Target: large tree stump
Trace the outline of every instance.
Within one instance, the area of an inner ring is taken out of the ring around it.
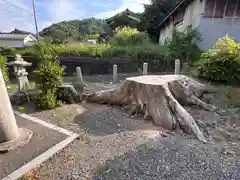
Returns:
[[[218,109],[214,106],[206,103],[200,100],[199,98],[203,93],[207,93],[214,92],[212,88],[207,87],[204,85],[186,76],[182,75],[151,75],[147,76],[143,76],[133,77],[128,78],[119,86],[113,89],[100,91],[90,94],[86,98],[88,101],[95,102],[107,103],[115,105],[123,105],[130,109],[130,113],[132,113],[139,109],[145,114],[144,117],[151,117],[154,123],[167,129],[171,130],[175,129],[178,125],[186,132],[192,132],[196,135],[198,139],[204,142],[207,142],[205,138],[194,120],[190,114],[186,111],[182,105],[194,105],[203,109],[211,111],[215,111]]]

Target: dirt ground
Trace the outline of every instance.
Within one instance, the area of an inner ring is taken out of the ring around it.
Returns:
[[[90,104],[86,103],[70,105],[65,105],[59,108],[48,111],[36,112],[33,106],[26,106],[26,112],[41,119],[60,126],[80,134],[80,138],[76,140],[66,148],[42,165],[35,171],[39,180],[58,180],[62,179],[67,180],[116,180],[120,179],[127,180],[173,180],[185,180],[189,179],[196,180],[236,180],[240,179],[240,121],[238,111],[238,103],[240,106],[240,88],[233,88],[229,94],[232,94],[232,98],[227,98],[226,93],[231,90],[223,86],[217,86],[218,92],[212,95],[203,96],[204,101],[210,102],[223,110],[221,115],[191,107],[186,107],[187,111],[192,115],[208,140],[207,144],[200,143],[194,136],[183,133],[179,130],[172,132],[167,132],[160,127],[154,126],[150,121],[144,121],[142,117],[130,117],[125,114],[120,107],[112,107],[105,105]],[[87,92],[98,89],[113,87],[114,85],[108,86],[102,83],[90,83],[88,87]]]

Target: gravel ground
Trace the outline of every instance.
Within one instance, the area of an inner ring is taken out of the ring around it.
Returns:
[[[194,117],[204,134],[208,138],[209,144],[201,144],[195,137],[183,133],[179,130],[174,132],[167,132],[160,128],[155,126],[150,122],[145,121],[140,117],[131,118],[124,114],[120,108],[103,105],[89,104],[85,103],[80,105],[65,105],[52,111],[34,112],[28,107],[27,112],[42,119],[76,132],[80,134],[80,138],[72,143],[58,154],[42,165],[37,170],[37,175],[40,180],[58,180],[62,179],[71,180],[115,180],[121,179],[152,180],[156,179],[161,180],[179,179],[183,180],[187,179],[206,180],[236,180],[240,179],[240,123],[238,114],[228,111],[220,115],[190,107],[185,107]],[[210,101],[219,107],[226,108],[225,88],[219,87],[219,92],[215,95],[204,97],[206,101]],[[237,101],[240,94],[240,90],[236,88],[233,93],[235,97],[233,101]],[[95,89],[96,84],[90,85],[92,89]]]

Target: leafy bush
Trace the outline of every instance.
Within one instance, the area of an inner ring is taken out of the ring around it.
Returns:
[[[65,46],[62,50],[62,52],[58,51],[60,57],[61,56],[81,56],[90,57],[101,56],[102,49],[106,48],[106,45],[102,44],[78,44],[80,45],[75,45]]]
[[[3,56],[9,55],[14,56],[16,53],[16,49],[11,47],[4,46],[0,46],[0,55]]]
[[[59,104],[58,100],[57,102],[56,90],[54,89],[49,89],[45,91],[45,93],[40,94],[40,96],[37,102],[37,104],[39,108],[44,110],[48,109],[52,109],[58,106]]]
[[[240,80],[240,44],[238,43],[230,37],[226,36],[225,38],[219,39],[217,43],[210,49],[201,55],[201,57],[200,61],[196,64],[198,75],[200,77],[215,81],[230,82],[230,83],[239,82]]]
[[[112,45],[117,46],[132,46],[145,44],[149,44],[150,42],[148,37],[146,33],[142,32],[138,32],[137,29],[132,28],[128,27],[124,27],[122,28],[117,28],[115,34],[112,39],[111,39],[109,43]]]
[[[63,81],[63,69],[60,65],[58,61],[56,60],[55,62],[51,61],[45,61],[39,65],[39,66],[35,72],[36,72],[36,83],[40,89],[44,92],[50,89],[55,89],[62,85]]]
[[[7,58],[3,56],[0,56],[0,63],[1,69],[3,76],[4,81],[7,82],[8,82],[9,78],[8,80],[8,68],[6,62],[7,64]]]
[[[201,42],[201,37],[199,32],[191,28],[193,27],[190,26],[186,28],[187,29],[183,32],[177,31],[176,28],[173,32],[173,35],[171,40],[166,42],[166,44],[168,48],[168,54],[169,58],[174,59],[179,59],[183,61],[183,62],[187,62],[190,65],[194,65],[192,64],[198,60],[199,60],[201,54],[201,50],[199,46],[200,40]]]
[[[123,46],[118,47],[116,46],[109,46],[104,49],[102,53],[101,53],[103,57],[116,57],[125,58],[131,60],[144,60],[155,59],[164,60],[165,58],[166,51],[167,49],[162,46],[158,45],[142,45],[140,46],[125,47]]]
[[[39,66],[35,72],[36,76],[35,78],[37,86],[38,86],[41,91],[40,98],[39,96],[38,106],[42,109],[51,109],[57,106],[58,105],[57,98],[57,90],[60,85],[62,85],[63,81],[63,73],[64,69],[60,66],[59,62],[56,56],[57,52],[51,47],[49,49],[44,46],[45,45],[40,45],[35,48],[38,52],[39,56],[42,60]]]

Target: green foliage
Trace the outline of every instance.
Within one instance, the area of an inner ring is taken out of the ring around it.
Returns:
[[[50,41],[55,44],[61,44],[70,37],[77,39],[82,36],[87,35],[100,34],[100,33],[108,31],[108,26],[103,20],[91,18],[91,19],[78,20],[64,21],[51,25],[51,26],[44,29],[40,32],[40,35],[44,37],[48,37],[48,41]]]
[[[59,56],[79,56],[92,57],[101,56],[101,51],[107,47],[107,45],[101,44],[80,44],[78,45],[71,45],[65,46],[62,50],[62,52],[59,51]]]
[[[55,45],[47,47],[46,45],[40,45],[35,47],[39,55],[39,58],[42,60],[40,64],[35,72],[35,80],[38,87],[41,91],[41,93],[38,102],[38,107],[42,109],[51,109],[57,106],[58,105],[57,98],[57,91],[58,87],[62,85],[63,81],[63,73],[64,69],[61,67],[57,58],[57,55],[59,47]]]
[[[190,66],[191,65],[198,60],[199,60],[201,54],[201,50],[199,46],[201,39],[200,33],[196,30],[192,29],[192,27],[190,26],[186,28],[187,29],[183,32],[177,31],[176,28],[173,32],[173,35],[171,40],[166,42],[169,50],[168,52],[169,58],[174,59],[179,59],[183,61],[183,62],[187,62]]]
[[[32,57],[31,59],[36,62],[40,62],[44,60],[53,60],[57,58],[59,54],[64,51],[64,46],[62,45],[57,45],[46,43],[41,43],[43,44],[38,44],[31,47],[28,47],[23,50],[17,52],[23,56],[28,56]]]
[[[221,39],[219,39],[217,43],[210,49],[202,54],[200,60],[196,65],[199,77],[205,78],[209,80],[226,82],[229,83],[236,83],[240,81],[240,44],[238,43],[229,36],[227,34],[227,36]]]
[[[21,106],[17,108],[17,111],[21,112],[19,113],[24,113],[25,112],[25,108]]]
[[[63,56],[92,57],[96,57],[96,56],[100,57],[119,58],[123,58],[131,60],[150,59],[155,59],[164,60],[166,56],[167,52],[167,51],[166,47],[160,45],[146,44],[131,46],[119,46],[100,44],[87,44],[83,45],[80,45],[66,46],[63,50],[59,55],[59,56]]]
[[[143,45],[128,47],[130,46],[109,46],[102,52],[102,56],[105,57],[115,57],[127,59],[132,60],[138,60],[140,63],[140,60],[154,60],[152,59],[164,60],[165,58],[166,50],[167,49],[162,46],[158,45],[152,45],[148,44],[150,45]]]
[[[13,56],[16,54],[16,49],[11,47],[4,46],[0,46],[0,56],[4,56],[8,55]]]
[[[41,94],[38,100],[38,104],[37,104],[39,108],[44,110],[51,109],[52,109],[58,106],[59,104],[58,100],[57,102],[56,90],[54,89],[48,89],[48,90]]]
[[[176,4],[180,2],[182,0],[151,0],[151,4],[147,5],[145,5],[145,9],[141,16],[141,21],[139,26],[138,29],[142,31],[147,31],[148,35],[149,33],[150,39],[154,42],[158,42],[159,33],[159,29],[158,27],[159,23],[163,21],[166,16],[171,12],[176,5]]]
[[[125,27],[121,28],[117,28],[115,34],[112,39],[111,39],[109,43],[112,45],[117,46],[132,46],[146,44],[150,44],[149,38],[148,37],[146,33],[142,32],[140,32],[136,29],[128,27]]]
[[[62,68],[57,60],[56,61],[52,61],[48,60],[49,61],[44,61],[40,64],[35,73],[36,73],[36,83],[40,89],[43,93],[47,92],[49,90],[53,89],[57,89],[63,82],[63,68]]]
[[[4,81],[7,82],[8,82],[9,78],[8,80],[8,68],[6,62],[7,64],[7,58],[3,56],[0,56],[0,63],[1,69],[3,76]]]

